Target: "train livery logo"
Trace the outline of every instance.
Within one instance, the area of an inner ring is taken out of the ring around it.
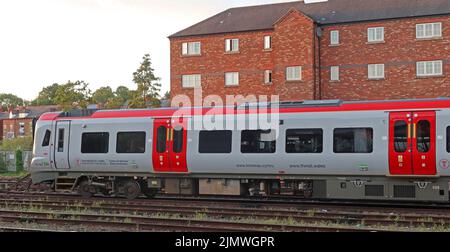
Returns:
[[[444,159],[440,161],[440,167],[445,170],[449,169],[450,167],[450,161],[446,159]]]

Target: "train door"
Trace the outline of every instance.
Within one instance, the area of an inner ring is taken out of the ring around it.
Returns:
[[[436,175],[436,141],[435,137],[436,129],[436,113],[433,111],[424,111],[422,112],[394,112],[390,113],[390,127],[389,156],[390,171],[391,175]]]
[[[154,171],[156,172],[169,173],[182,173],[187,172],[186,152],[187,146],[187,142],[186,119],[181,119],[176,123],[170,119],[154,119],[154,134],[153,155],[152,155]]]
[[[56,135],[55,133],[54,152],[54,162],[56,169],[70,169],[69,160],[69,145],[70,125],[70,121],[57,121],[55,128]]]

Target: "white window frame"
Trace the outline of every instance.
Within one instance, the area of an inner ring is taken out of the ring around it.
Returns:
[[[226,39],[225,42],[225,52],[239,52],[239,39]]]
[[[183,43],[182,44],[182,55],[186,56],[193,55],[201,55],[201,42],[185,42]]]
[[[265,70],[264,75],[264,83],[267,84],[272,84],[273,82],[273,74],[272,70]]]
[[[369,64],[368,67],[368,79],[374,80],[381,79],[385,79],[385,64]]]
[[[416,39],[421,39],[438,38],[442,37],[442,22],[437,22],[435,23],[427,23],[417,24],[416,27]]]
[[[333,30],[331,31],[330,32],[330,45],[339,45],[340,43],[340,34],[339,30]]]
[[[265,50],[269,50],[272,49],[272,37],[270,36],[265,36],[264,39],[264,48]]]
[[[185,88],[200,88],[201,86],[201,75],[199,74],[193,74],[189,75],[182,75],[182,87]]]
[[[369,43],[378,42],[384,42],[385,36],[384,37],[385,29],[384,27],[370,27],[372,28],[368,28],[367,33],[368,41]]]
[[[225,85],[228,86],[239,86],[239,72],[229,72],[225,73]]]
[[[340,81],[340,67],[338,66],[332,66],[330,69],[330,80],[333,81]]]
[[[302,79],[302,67],[300,66],[291,66],[286,68],[286,81],[301,81]]]
[[[443,69],[444,65],[442,60],[438,60],[434,61],[420,61],[416,63],[416,73],[418,77],[443,76]]]

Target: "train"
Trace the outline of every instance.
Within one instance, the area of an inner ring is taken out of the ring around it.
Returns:
[[[292,197],[309,199],[342,200],[449,202],[450,170],[450,98],[379,101],[314,101],[280,102],[276,104],[263,103],[217,108],[198,107],[133,110],[100,110],[88,115],[80,116],[65,112],[54,112],[43,114],[36,123],[32,161],[30,168],[31,177],[34,184],[49,183],[57,190],[68,190],[76,192],[86,198],[97,194],[120,195],[132,200],[142,196],[153,197],[158,194],[186,196],[253,197]],[[261,115],[273,118],[271,124],[255,126],[252,122]],[[201,126],[206,119],[217,125],[231,124],[243,127],[212,127]]]

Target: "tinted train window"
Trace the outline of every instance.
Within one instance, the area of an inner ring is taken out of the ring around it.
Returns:
[[[247,130],[242,132],[241,137],[241,153],[276,153],[276,130]]]
[[[177,128],[173,129],[173,131],[174,136],[173,137],[173,149],[174,153],[181,153],[183,150],[183,142],[184,138],[183,137],[184,129],[182,128]]]
[[[199,136],[199,153],[209,154],[220,153],[232,153],[232,131],[200,131]]]
[[[407,122],[403,121],[396,121],[394,127],[394,147],[395,151],[399,153],[403,153],[407,151],[408,147],[408,126]]]
[[[416,127],[417,127],[417,150],[421,153],[426,153],[430,151],[431,143],[431,125],[429,121],[424,120],[420,121],[419,121]]]
[[[449,152],[450,154],[450,126],[448,127],[447,128],[447,152]]]
[[[51,131],[50,130],[46,130],[46,131],[42,144],[43,147],[49,146],[51,134]]]
[[[334,129],[334,153],[373,153],[373,129],[369,128],[343,128],[341,129]]]
[[[323,129],[291,129],[286,131],[286,153],[323,153]]]
[[[82,142],[81,146],[82,150],[81,151],[82,153],[93,154],[108,153],[109,145],[109,133],[105,132],[101,132],[99,133],[83,133],[82,136]]]
[[[58,134],[58,152],[63,152],[64,150],[64,139],[65,129],[59,129]]]
[[[117,139],[116,152],[119,153],[145,153],[146,137],[146,133],[144,132],[121,132],[117,134]]]
[[[157,130],[157,152],[160,153],[166,152],[167,136],[167,128],[163,126],[160,126]]]

